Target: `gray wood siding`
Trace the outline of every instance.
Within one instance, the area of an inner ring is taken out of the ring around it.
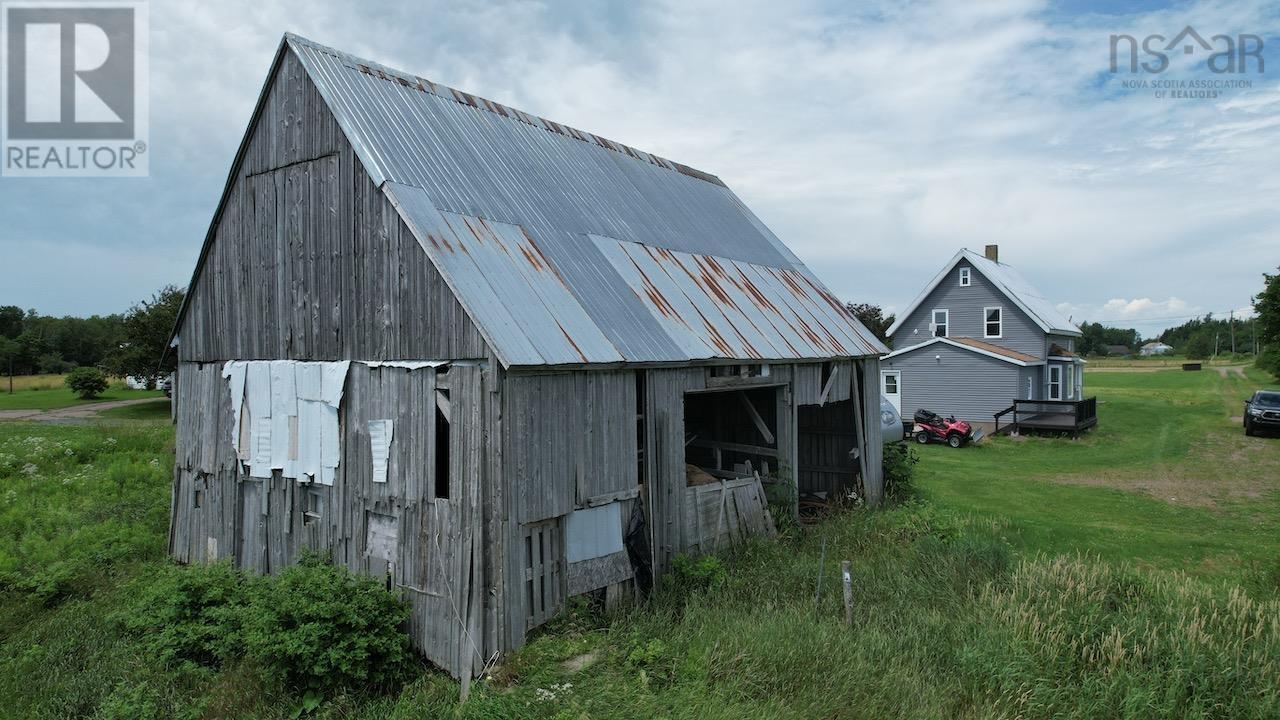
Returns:
[[[940,343],[909,353],[882,360],[881,365],[883,370],[901,370],[902,414],[909,419],[917,409],[924,408],[943,415],[953,414],[959,419],[992,423],[994,413],[1009,406],[1018,393],[1019,366]]]
[[[636,385],[633,371],[598,371],[554,374],[507,374],[503,395],[508,431],[505,437],[504,456],[507,460],[508,486],[517,497],[518,522],[527,523],[562,516],[593,499],[637,488]]]
[[[1010,299],[997,289],[972,264],[962,260],[908,317],[892,337],[895,349],[902,349],[929,340],[932,311],[936,309],[949,309],[948,336],[953,337],[970,337],[1043,358],[1047,347],[1044,331]],[[999,306],[1003,308],[1003,329],[1001,338],[984,338],[984,307]],[[971,284],[967,287],[959,286],[959,270],[963,267],[971,267]]]
[[[292,52],[285,53],[218,222],[208,256],[191,289],[188,310],[178,334],[180,359],[202,361],[237,359],[451,359],[487,357],[488,346],[385,195],[373,184],[323,101]]]
[[[232,557],[240,568],[257,573],[274,573],[295,562],[302,550],[330,551],[334,561],[364,575],[389,576],[413,606],[409,629],[414,644],[429,660],[457,675],[468,662],[472,644],[487,655],[497,650],[497,634],[486,630],[480,611],[467,611],[479,598],[468,577],[482,577],[482,544],[489,535],[483,530],[479,507],[486,468],[483,460],[484,400],[477,367],[453,367],[448,375],[453,415],[450,437],[449,497],[435,497],[435,371],[430,369],[373,368],[353,362],[347,379],[341,410],[341,461],[332,486],[296,482],[275,472],[271,479],[252,479],[237,466],[230,441],[232,418],[227,381],[221,375],[222,363],[186,363],[179,367],[175,483],[170,542],[171,554],[181,562],[205,562]],[[391,419],[395,426],[386,484],[373,482],[368,420]],[[371,552],[369,526],[374,520],[388,523],[397,536],[391,563]],[[307,520],[308,496],[314,493],[322,504],[318,519]],[[464,634],[462,616],[472,628]],[[202,493],[196,508],[196,490]]]

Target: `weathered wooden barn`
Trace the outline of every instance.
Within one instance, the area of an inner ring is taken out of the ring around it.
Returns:
[[[177,454],[170,543],[174,558],[193,563],[228,558],[252,572],[277,572],[308,548],[331,552],[336,563],[383,578],[412,602],[412,641],[429,659],[458,677],[470,677],[560,610],[570,595],[601,590],[613,597],[666,570],[677,554],[707,551],[772,531],[770,505],[794,513],[800,496],[829,497],[858,490],[873,504],[881,495],[878,356],[887,351],[719,179],[686,166],[289,35],[281,43],[211,224],[175,333]]]

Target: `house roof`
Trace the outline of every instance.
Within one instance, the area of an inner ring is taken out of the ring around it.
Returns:
[[[967,337],[934,337],[921,343],[897,350],[884,355],[885,359],[902,355],[937,344],[944,344],[954,347],[1008,362],[1019,366],[1040,365],[1045,364],[1042,360],[1034,356],[1001,346]]]
[[[670,160],[332,49],[289,34],[282,45],[295,52],[374,182],[381,186],[504,365],[530,365],[692,361],[716,359],[795,359],[878,355],[887,350],[756,216],[716,177]]]
[[[893,335],[928,296],[962,260],[966,260],[990,282],[1013,302],[1047,333],[1077,336],[1081,335],[1079,328],[1065,316],[1011,266],[991,260],[980,254],[965,248],[956,253],[926,287],[908,306],[888,330],[887,335]]]

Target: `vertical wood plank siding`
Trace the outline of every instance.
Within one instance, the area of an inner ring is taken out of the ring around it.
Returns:
[[[294,55],[287,51],[217,226],[208,257],[193,286],[187,312],[178,334],[180,359],[199,361],[238,359],[472,359],[488,357],[487,347],[476,328],[382,191],[373,184]]]

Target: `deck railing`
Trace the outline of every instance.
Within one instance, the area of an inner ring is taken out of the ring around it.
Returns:
[[[995,433],[1009,431],[1015,433],[1023,429],[1070,432],[1077,437],[1082,431],[1097,425],[1097,409],[1096,396],[1076,400],[1014,400],[1011,406],[995,414]],[[1004,426],[1001,426],[1001,418],[1010,417]]]

